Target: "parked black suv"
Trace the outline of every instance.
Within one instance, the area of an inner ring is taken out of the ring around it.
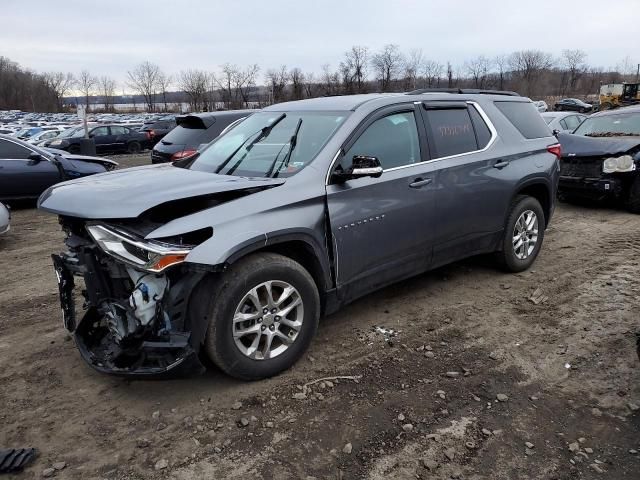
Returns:
[[[237,110],[233,111],[224,111],[185,115],[176,117],[177,126],[159,142],[155,145],[151,153],[152,163],[164,163],[192,156],[196,153],[200,145],[209,143],[221,134],[230,125],[257,111],[255,110]]]
[[[119,125],[99,125],[89,129],[89,137],[94,139],[96,147],[96,152],[100,154],[109,153],[137,153],[144,149],[150,148],[151,144],[151,135],[147,132],[140,132],[125,126]],[[47,147],[68,151],[69,153],[76,154],[80,152],[80,145],[81,141],[84,137],[84,129],[80,128],[74,136],[60,136],[47,143]]]
[[[156,144],[163,138],[172,130],[176,127],[177,124],[175,118],[165,118],[147,122],[146,121],[140,129],[141,132],[147,132],[149,133],[152,145]]]
[[[307,350],[321,317],[374,290],[444,264],[473,255],[493,253],[504,270],[517,273],[531,266],[540,251],[554,208],[559,170],[557,141],[529,99],[511,95],[455,90],[450,93],[378,94],[320,98],[274,105],[250,116],[194,156],[173,163],[122,170],[49,188],[39,199],[39,208],[59,215],[68,251],[54,256],[65,326],[73,333],[82,356],[95,370],[123,374],[159,374],[206,355],[225,372],[245,380],[272,376],[292,365]],[[74,276],[83,277],[84,314],[75,318]]]

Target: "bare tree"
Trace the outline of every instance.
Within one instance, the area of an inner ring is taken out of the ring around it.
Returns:
[[[220,74],[215,76],[216,83],[222,92],[223,96],[223,101],[226,108],[239,108],[243,106],[248,106],[249,98],[249,93],[255,86],[255,82],[260,67],[256,64],[250,65],[243,69],[235,65],[228,63],[222,66]]]
[[[332,72],[329,64],[324,64],[322,67],[322,72],[321,77],[319,83],[320,91],[321,95],[327,96],[339,94],[340,84],[339,72]]]
[[[289,78],[291,82],[291,95],[292,99],[297,100],[304,98],[304,87],[305,77],[300,68],[295,67],[290,70],[289,74]]]
[[[422,73],[425,78],[425,86],[428,88],[439,86],[440,77],[441,77],[444,66],[436,61],[429,60],[423,61]]]
[[[115,80],[110,77],[106,76],[101,76],[98,82],[99,86],[99,92],[103,99],[105,111],[109,112],[114,110],[113,103],[113,98],[115,94],[116,84]]]
[[[506,70],[508,63],[509,57],[504,54],[499,54],[494,59],[494,65],[496,66],[498,73],[498,86],[499,90],[504,90],[505,76]]]
[[[564,49],[562,53],[561,64],[563,68],[561,80],[561,95],[565,95],[567,91],[575,93],[578,80],[583,75],[587,68],[586,61],[587,53],[579,49],[571,50]]]
[[[286,65],[282,65],[279,69],[271,69],[266,72],[266,78],[271,97],[271,103],[278,103],[285,100],[285,88],[289,79]]]
[[[77,78],[77,84],[78,88],[82,94],[85,98],[85,105],[88,112],[89,109],[89,96],[93,94],[94,90],[98,83],[98,79],[87,70],[82,70]]]
[[[158,81],[161,71],[159,66],[148,61],[145,61],[137,66],[131,71],[127,71],[127,84],[144,98],[148,111],[153,111],[155,98],[158,88]]]
[[[236,75],[233,80],[233,84],[235,89],[236,99],[236,106],[240,107],[241,106],[248,107],[249,103],[249,93],[255,86],[256,79],[260,69],[257,64],[252,64],[242,69],[238,69]]]
[[[406,59],[404,66],[405,89],[415,90],[417,87],[418,78],[424,67],[425,61],[422,49],[414,49],[409,52],[409,55]]]
[[[164,105],[164,111],[168,111],[167,94],[168,90],[173,82],[173,77],[162,72],[159,72],[157,79],[157,86],[158,90],[162,97],[162,101]]]
[[[306,98],[312,98],[316,96],[317,92],[317,84],[315,80],[314,72],[309,72],[304,75],[304,83],[303,81],[304,94]]]
[[[75,82],[73,74],[69,72],[66,73],[62,72],[48,72],[42,75],[46,83],[55,94],[58,105],[57,107],[60,112],[63,108],[64,98],[73,86]]]
[[[486,82],[489,71],[491,67],[491,60],[481,54],[480,56],[468,61],[464,63],[464,68],[472,79],[474,83],[474,87],[482,89],[486,87]]]
[[[453,68],[450,62],[447,62],[447,74],[448,88],[452,88],[454,83],[453,80]]]
[[[344,59],[340,64],[340,70],[342,74],[344,86],[348,93],[364,93],[366,90],[367,68],[369,60],[369,51],[367,47],[361,46],[352,46],[352,48],[344,54]]]
[[[513,73],[520,81],[521,87],[526,95],[532,96],[536,91],[536,84],[540,77],[543,71],[553,67],[553,59],[551,54],[537,50],[526,50],[512,53],[509,59],[509,65]]]
[[[179,75],[178,84],[180,88],[187,96],[189,100],[189,104],[192,111],[198,111],[202,110],[205,104],[205,99],[208,81],[208,74],[204,71],[200,70],[190,69],[191,70],[181,71]]]
[[[389,44],[384,46],[382,50],[372,56],[371,64],[380,82],[381,89],[383,92],[390,91],[393,81],[397,78],[401,71],[404,61],[404,56],[400,51],[398,46],[394,44]]]

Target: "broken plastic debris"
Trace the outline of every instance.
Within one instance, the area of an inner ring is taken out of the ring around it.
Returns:
[[[567,363],[565,363],[564,367],[567,369],[571,369],[571,364]]]
[[[380,326],[374,326],[374,331],[383,335],[386,342],[390,344],[392,344],[392,338],[396,337],[399,333],[395,330]]]

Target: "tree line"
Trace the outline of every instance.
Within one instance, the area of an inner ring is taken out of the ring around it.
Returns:
[[[263,71],[257,63],[241,67],[227,62],[215,72],[193,68],[172,74],[165,72],[156,64],[145,60],[128,71],[122,87],[142,98],[145,111],[168,111],[175,108],[175,102],[188,103],[191,111],[241,108],[321,96],[376,92],[393,92],[427,88],[469,88],[511,90],[533,98],[597,95],[600,84],[636,80],[640,67],[628,56],[611,68],[592,66],[587,61],[587,53],[578,49],[566,49],[558,56],[537,49],[523,50],[491,57],[480,55],[458,64],[433,60],[419,48],[404,52],[396,44],[389,44],[374,52],[365,46],[354,46],[345,52],[336,66],[322,65],[319,72],[305,72],[297,67],[280,66]],[[86,70],[74,74],[70,72],[49,72],[38,74],[22,68],[4,57],[0,57],[0,109],[17,108],[25,110],[60,111],[65,108],[65,99],[75,91],[88,107],[91,97],[100,97],[103,111],[113,111],[118,83],[109,76],[97,76]]]

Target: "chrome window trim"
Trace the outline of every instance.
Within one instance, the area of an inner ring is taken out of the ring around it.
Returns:
[[[390,172],[412,167],[425,165],[436,162],[461,157],[473,154],[481,153],[489,149],[494,144],[498,137],[497,130],[486,113],[477,102],[468,100],[465,103],[474,107],[480,115],[482,119],[490,130],[491,136],[486,146],[481,149],[453,155],[431,159],[424,161],[391,168],[382,170],[384,172]],[[326,176],[325,183],[327,187],[329,184],[330,175],[339,156],[343,152],[341,147],[334,156]],[[414,102],[414,104],[421,104],[424,102]]]

